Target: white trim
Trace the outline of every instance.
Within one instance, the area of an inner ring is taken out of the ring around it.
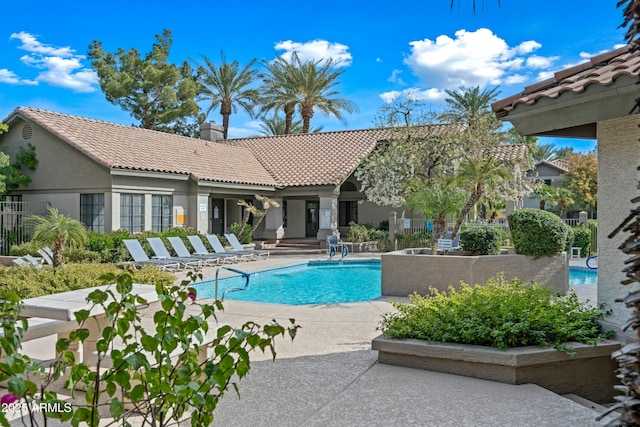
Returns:
[[[110,175],[119,176],[127,176],[149,178],[154,178],[169,179],[176,180],[185,181],[189,180],[190,176],[189,174],[179,174],[162,172],[142,171],[131,170],[121,169],[110,169]]]

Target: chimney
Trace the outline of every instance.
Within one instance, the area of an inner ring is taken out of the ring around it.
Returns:
[[[224,135],[222,126],[218,125],[214,122],[205,122],[200,125],[201,136],[199,137],[204,140],[213,141],[219,141],[224,139],[223,136]]]

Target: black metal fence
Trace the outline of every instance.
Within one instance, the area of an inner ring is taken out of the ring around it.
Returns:
[[[33,231],[31,226],[23,220],[30,215],[39,215],[46,216],[48,213],[47,209],[49,205],[47,202],[29,202],[7,201],[0,201],[0,255],[8,255],[12,246],[21,244],[30,240]]]

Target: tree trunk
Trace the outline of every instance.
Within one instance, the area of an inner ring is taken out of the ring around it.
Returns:
[[[63,265],[63,250],[64,248],[62,239],[57,239],[54,243],[52,251],[53,253],[52,262],[53,260],[53,268],[55,269]]]
[[[229,118],[232,112],[232,108],[230,103],[223,101],[221,105],[220,114],[222,115],[223,119],[223,139],[226,140],[228,135],[229,122]]]
[[[545,206],[546,202],[544,199],[540,199],[539,204],[539,209],[541,210],[545,210]]]
[[[455,239],[456,236],[469,211],[473,208],[481,197],[483,193],[483,189],[481,187],[476,189],[471,195],[469,200],[464,207],[459,216],[452,232],[451,239]]]
[[[291,103],[289,103],[284,106],[285,120],[285,127],[284,134],[287,135],[291,133],[293,118],[295,111],[295,104]]]
[[[446,225],[446,217],[435,217],[432,221],[433,228],[432,231],[432,255],[436,255],[438,246],[437,243],[438,239],[442,237],[445,231]]]
[[[313,105],[310,105],[304,104],[301,110],[301,114],[303,121],[302,133],[308,133],[310,128],[310,121],[313,116]]]
[[[565,202],[562,200],[561,199],[558,203],[557,210],[556,208],[556,213],[560,218],[563,212]]]

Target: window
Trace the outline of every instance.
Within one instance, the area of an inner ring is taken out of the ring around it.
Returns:
[[[152,195],[152,231],[161,232],[166,229],[171,228],[173,224],[172,219],[172,195]]]
[[[549,187],[552,183],[552,180],[550,179],[545,179],[544,182],[545,185],[549,185]]]
[[[358,201],[339,201],[339,226],[344,227],[348,227],[350,222],[358,223],[357,212]]]
[[[120,228],[135,233],[144,231],[144,194],[121,194],[120,199]]]
[[[85,224],[88,230],[96,232],[104,233],[105,229],[105,208],[104,193],[95,193],[93,194],[80,194],[80,221]]]

